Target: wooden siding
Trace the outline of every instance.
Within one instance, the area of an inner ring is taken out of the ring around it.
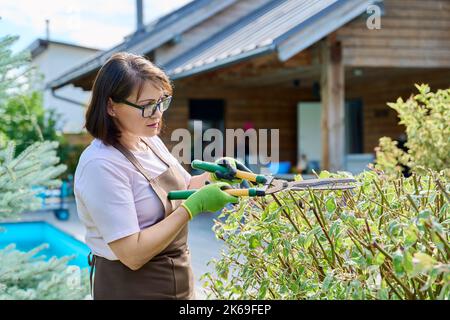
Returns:
[[[381,17],[381,30],[369,30],[366,25],[366,17],[362,17],[337,30],[338,39],[342,41],[344,53],[344,65],[350,66],[403,67],[450,67],[450,0],[385,0],[385,15]]]
[[[379,138],[383,136],[388,136],[395,139],[404,131],[404,127],[398,124],[399,120],[396,111],[387,106],[387,102],[395,102],[399,96],[405,99],[418,92],[414,84],[428,83],[433,91],[440,89],[450,88],[450,69],[396,69],[374,68],[363,68],[361,77],[356,77],[351,73],[355,70],[351,69],[347,71],[346,84],[346,100],[361,99],[363,104],[364,130],[363,136],[364,152],[369,153],[373,153],[375,148],[378,144]]]
[[[310,91],[295,89],[287,89],[273,86],[248,89],[242,88],[230,88],[195,86],[184,87],[177,86],[175,91],[173,104],[164,117],[165,126],[161,136],[170,150],[177,142],[170,141],[171,133],[178,128],[187,128],[189,114],[188,103],[189,99],[225,99],[225,129],[242,129],[246,121],[252,121],[256,129],[279,129],[280,141],[279,142],[280,160],[288,160],[295,164],[297,157],[297,102],[302,101],[312,101]]]
[[[195,80],[190,84],[175,82],[175,92],[173,104],[165,116],[165,128],[162,136],[170,150],[176,142],[170,142],[170,134],[177,128],[187,128],[189,114],[188,99],[225,99],[225,127],[233,129],[242,128],[246,121],[252,121],[257,129],[268,128],[280,128],[280,159],[295,162],[297,158],[297,122],[296,117],[297,103],[301,101],[318,101],[312,94],[311,88],[289,88],[280,86],[250,87],[245,88],[220,86],[208,86],[204,83],[195,86]],[[402,126],[398,124],[399,120],[395,111],[387,106],[387,102],[395,102],[398,97],[406,99],[417,92],[414,83],[429,83],[433,91],[450,87],[450,69],[418,69],[364,68],[360,69],[363,73],[361,77],[354,76],[354,68],[347,68],[345,80],[345,100],[361,99],[363,104],[364,126],[363,145],[365,153],[373,153],[381,136],[388,136],[395,139],[405,130]]]

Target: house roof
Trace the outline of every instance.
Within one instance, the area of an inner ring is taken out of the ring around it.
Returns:
[[[38,38],[29,45],[29,46],[25,49],[31,53],[32,58],[34,58],[44,51],[46,49],[47,49],[49,44],[53,44],[58,45],[74,48],[86,50],[96,52],[100,51],[100,49],[90,47],[82,46],[70,43],[60,41],[48,40]]]
[[[283,51],[283,45],[295,37],[297,45],[294,53],[298,53],[351,20],[365,12],[368,5],[375,1],[363,0],[274,0],[251,13],[231,26],[214,35],[191,51],[184,53],[164,66],[168,74],[174,79],[184,77],[204,71],[216,68],[254,56],[278,50],[280,60],[286,60],[293,55]],[[295,36],[300,34],[304,35],[301,37]]]
[[[162,66],[173,80],[221,67],[235,62],[262,54],[276,51],[281,61],[286,60],[350,21],[365,12],[368,5],[380,0],[273,0],[260,7],[219,32],[211,36],[193,49],[189,49]],[[152,24],[146,32],[138,36],[132,37],[115,47],[102,53],[82,66],[77,67],[50,83],[49,87],[56,89],[100,67],[112,53],[125,50],[140,54],[144,54],[166,42],[154,40],[164,34],[174,35],[166,31],[175,24],[167,21],[171,19],[178,20],[201,7],[215,1],[196,0]],[[236,2],[231,0],[223,0],[219,2],[225,7]],[[208,17],[214,14],[210,9]]]
[[[236,2],[238,0],[222,0],[218,1],[204,0],[194,0],[174,11],[169,13],[146,25],[141,32],[128,35],[123,42],[107,50],[100,53],[81,65],[76,66],[60,77],[49,83],[48,87],[55,89],[61,87],[101,67],[112,54],[117,52],[126,51],[141,55],[146,54],[173,39],[186,30],[207,19]]]

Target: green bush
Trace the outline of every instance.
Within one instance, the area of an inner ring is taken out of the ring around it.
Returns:
[[[27,91],[31,84],[33,84],[37,79],[42,78],[37,73],[35,68],[30,65],[31,57],[30,52],[24,51],[13,54],[11,47],[19,38],[18,36],[7,35],[0,38],[0,104],[4,99],[8,99],[12,96]]]
[[[77,165],[78,159],[85,147],[84,145],[78,145],[70,144],[61,133],[57,130],[56,126],[61,116],[53,109],[46,110],[43,105],[42,93],[38,92],[32,92],[19,94],[0,102],[0,148],[6,146],[6,141],[11,140],[15,142],[17,154],[21,152],[37,141],[57,141],[59,144],[57,154],[61,162],[67,165],[68,169],[61,178],[66,180],[69,175],[73,175]]]
[[[60,116],[53,110],[45,110],[43,106],[42,94],[38,92],[32,92],[13,96],[0,105],[0,131],[9,139],[15,141],[17,154],[21,152],[37,141],[49,140],[52,141],[59,141],[61,138],[56,129],[56,124]]]
[[[416,85],[419,93],[405,101],[400,98],[394,103],[388,103],[388,106],[396,110],[400,119],[400,123],[406,127],[407,141],[405,145],[408,150],[407,153],[397,147],[397,143],[386,137],[380,138],[380,144],[376,151],[376,168],[382,170],[386,173],[396,175],[402,171],[402,166],[409,167],[413,171],[419,174],[426,174],[428,168],[438,171],[444,170],[447,176],[450,177],[450,128],[449,124],[450,114],[450,88],[445,90],[439,90],[436,92],[431,92],[428,85]]]
[[[205,286],[212,292],[210,297],[222,299],[450,299],[449,196],[450,184],[443,174],[431,173],[425,176],[391,179],[372,171],[367,171],[357,176],[357,187],[350,191],[286,191],[262,198],[248,198],[241,200],[239,206],[231,210],[224,210],[213,228],[217,237],[226,243],[220,259],[211,261],[215,271],[202,276]],[[322,172],[321,177],[331,176],[328,172]]]
[[[80,157],[82,153],[86,147],[86,145],[80,144],[73,144],[68,142],[63,136],[60,140],[60,144],[58,150],[58,155],[62,163],[63,163],[67,166],[67,170],[61,179],[68,179],[69,177],[74,175]]]

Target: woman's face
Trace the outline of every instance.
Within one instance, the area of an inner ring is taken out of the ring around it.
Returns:
[[[142,111],[136,108],[123,103],[114,103],[110,98],[110,106],[108,109],[109,114],[114,118],[121,132],[124,134],[136,136],[143,136],[150,137],[156,135],[159,131],[161,124],[162,112],[157,109],[151,117],[147,118],[142,117]],[[140,106],[145,105],[149,103],[158,101],[163,95],[163,91],[153,85],[149,82],[146,82],[143,87],[139,98],[137,98],[137,89],[126,100]]]

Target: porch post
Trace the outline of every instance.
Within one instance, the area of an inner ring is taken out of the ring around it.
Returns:
[[[323,170],[328,170],[332,172],[344,169],[345,141],[345,123],[344,118],[345,104],[344,89],[345,91],[344,68],[342,60],[342,50],[340,42],[337,42],[335,34],[331,34],[321,42],[321,61],[322,65],[321,76],[321,89],[322,111],[321,125],[322,137],[322,162],[321,166]]]

